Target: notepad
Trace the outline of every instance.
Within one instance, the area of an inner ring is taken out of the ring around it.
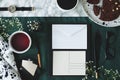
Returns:
[[[53,75],[85,75],[86,73],[86,63],[85,65],[86,59],[86,51],[53,51]]]

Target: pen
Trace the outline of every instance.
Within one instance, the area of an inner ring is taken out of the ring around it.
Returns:
[[[43,67],[42,66],[41,64],[41,60],[40,47],[40,43],[38,38],[37,35],[33,38],[35,38],[35,43],[38,51],[37,54],[37,60],[39,68]]]
[[[100,50],[102,42],[102,41],[101,37],[102,39],[100,32],[98,30],[95,34],[95,44],[94,48],[95,46],[94,51],[95,49],[94,55],[96,67],[96,79],[98,79],[99,75],[99,68],[98,70],[99,64],[100,54]]]
[[[39,68],[41,68],[41,57],[40,59],[41,55],[40,57],[40,52],[38,52],[37,56]]]

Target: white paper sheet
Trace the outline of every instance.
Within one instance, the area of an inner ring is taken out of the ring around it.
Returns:
[[[86,63],[85,65],[86,61],[86,51],[53,51],[53,75],[85,75],[86,73]]]
[[[32,62],[33,61],[22,60],[22,67],[24,67],[33,77],[35,73],[37,68],[37,65]]]
[[[85,24],[53,24],[52,27],[52,49],[87,49],[87,25]]]

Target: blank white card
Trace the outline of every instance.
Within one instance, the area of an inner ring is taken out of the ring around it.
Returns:
[[[53,51],[53,75],[85,75],[86,73],[86,63],[85,65],[86,61],[86,51]]]

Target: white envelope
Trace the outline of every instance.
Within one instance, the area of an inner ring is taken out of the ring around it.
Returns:
[[[87,25],[85,24],[53,24],[52,27],[52,49],[87,49]]]

